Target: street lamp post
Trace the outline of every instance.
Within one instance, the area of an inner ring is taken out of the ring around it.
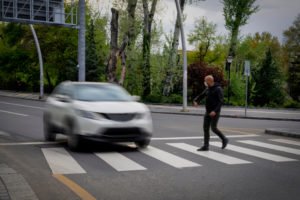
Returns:
[[[85,52],[86,48],[85,43],[85,33],[86,29],[85,14],[85,0],[79,0],[79,23],[78,42],[78,63],[79,67],[78,72],[78,81],[85,81],[86,75],[85,56]]]
[[[182,111],[184,112],[188,111],[187,108],[187,57],[186,48],[185,37],[183,25],[182,20],[182,15],[179,3],[179,0],[175,0],[177,12],[179,17],[179,21],[181,33],[182,46],[183,56],[183,107]]]
[[[233,57],[229,55],[227,58],[226,63],[226,67],[227,69],[225,70],[228,70],[228,86],[227,95],[228,99],[227,103],[229,106],[230,102],[230,73],[231,69],[230,71],[231,64],[233,60]]]

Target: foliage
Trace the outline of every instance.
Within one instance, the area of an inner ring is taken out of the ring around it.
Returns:
[[[254,105],[256,106],[277,105],[281,105],[284,101],[284,95],[282,85],[282,78],[281,73],[278,67],[276,62],[274,61],[272,53],[270,49],[265,53],[265,58],[262,62],[261,66],[254,74],[255,85],[252,100]]]
[[[204,17],[200,18],[195,21],[195,27],[193,31],[188,35],[188,40],[190,44],[194,44],[195,45],[198,52],[199,62],[204,62],[204,60],[207,54],[210,49],[214,44],[216,40],[216,24],[206,21],[208,20]]]
[[[231,35],[230,44],[229,55],[233,56],[234,57],[236,53],[236,48],[239,31],[240,27],[246,24],[250,16],[254,13],[258,11],[259,7],[260,6],[256,6],[253,4],[257,1],[255,0],[222,0],[223,5],[224,5],[223,9],[223,13],[225,18],[225,27],[229,30]]]
[[[203,85],[205,76],[210,75],[214,76],[215,81],[220,83],[223,88],[227,83],[224,79],[223,71],[222,71],[219,67],[209,66],[205,63],[201,62],[197,62],[197,63],[190,64],[188,67],[188,74],[190,75],[188,78],[188,87],[191,91],[190,98],[192,98],[196,96],[202,92],[205,88],[204,83]]]
[[[300,15],[299,13],[293,24],[289,29],[284,32],[285,41],[286,41],[285,45],[285,49],[287,52],[289,61],[288,68],[288,82],[289,92],[292,98],[297,101],[300,101],[300,49]]]

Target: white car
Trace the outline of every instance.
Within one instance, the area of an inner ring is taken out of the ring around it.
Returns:
[[[121,87],[117,85],[109,83],[75,82],[66,81],[60,84],[56,87],[54,91],[47,99],[44,114],[44,135],[46,141],[55,141],[57,132],[68,135],[68,146],[73,150],[77,150],[82,144],[82,139],[88,138],[89,139],[108,142],[134,142],[138,147],[143,148],[147,147],[150,142],[153,130],[151,114],[147,106],[142,103],[137,102],[137,97],[129,95],[127,91]]]

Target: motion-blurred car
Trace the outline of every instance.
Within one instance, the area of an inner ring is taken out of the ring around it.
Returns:
[[[121,87],[117,85],[109,83],[75,82],[66,81],[58,85],[53,92],[47,99],[44,114],[44,136],[46,141],[55,141],[57,132],[68,135],[68,146],[73,150],[78,150],[82,145],[82,140],[87,138],[89,139],[107,142],[134,142],[140,148],[144,148],[148,146],[150,142],[152,134],[152,121],[151,114],[147,106],[142,103],[137,102],[137,97],[129,95],[127,91]]]

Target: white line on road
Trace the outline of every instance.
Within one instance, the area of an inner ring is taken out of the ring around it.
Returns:
[[[157,140],[161,141],[166,140],[189,140],[198,139],[202,139],[205,137],[201,136],[192,136],[188,137],[155,137],[150,140]],[[246,135],[229,135],[225,137],[232,138],[240,138],[253,137],[257,137],[260,135],[253,134],[250,134]],[[218,136],[212,136],[209,138],[218,138]]]
[[[143,153],[147,155],[163,162],[176,168],[194,167],[198,167],[201,166],[201,165],[177,156],[173,154],[167,152],[151,146],[149,146],[147,147],[149,148],[140,150]]]
[[[10,135],[10,134],[6,132],[0,131],[0,136],[4,136],[9,137]]]
[[[37,145],[52,144],[56,144],[65,143],[65,141],[60,141],[56,142],[22,142],[6,143],[0,143],[0,146],[16,146],[31,145]]]
[[[300,146],[300,142],[290,140],[282,139],[271,139],[269,140],[281,143],[295,145]]]
[[[42,148],[42,151],[54,175],[55,174],[81,174],[86,173],[86,172],[77,162],[64,148]]]
[[[236,152],[245,154],[256,157],[260,158],[277,162],[284,162],[293,161],[297,161],[297,160],[286,157],[276,155],[259,151],[241,147],[229,144],[228,144],[226,148],[227,149],[232,151],[236,151]],[[210,142],[210,145],[217,146],[221,146],[221,143],[219,142]]]
[[[260,142],[256,141],[248,140],[245,140],[241,141],[237,141],[239,142],[252,145],[261,147],[270,149],[280,151],[289,153],[293,154],[300,155],[300,150],[292,148],[276,145],[271,144],[267,143]]]
[[[2,110],[0,110],[0,112],[11,114],[20,116],[27,117],[28,115],[20,113],[13,112]]]
[[[108,164],[118,171],[131,171],[142,170],[146,170],[146,168],[142,166],[130,159],[119,153],[115,152],[109,152],[105,153],[95,153],[96,156],[102,159]]]
[[[186,151],[214,160],[224,163],[232,165],[237,164],[247,164],[251,163],[251,162],[237,158],[225,155],[226,154],[223,154],[211,151],[197,151],[198,147],[194,146],[184,143],[166,143],[169,145],[180,149]]]
[[[0,101],[1,104],[13,105],[16,106],[25,107],[37,109],[43,109],[41,110],[45,109],[43,107],[31,106],[26,105],[22,104],[11,103]]]

